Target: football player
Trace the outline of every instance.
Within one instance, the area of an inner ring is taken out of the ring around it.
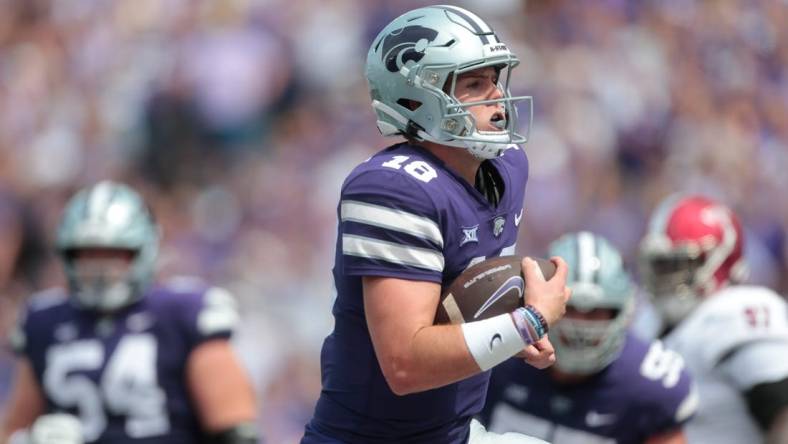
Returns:
[[[742,284],[746,277],[746,266],[743,256],[743,233],[739,218],[726,206],[705,196],[669,196],[654,210],[647,234],[641,243],[642,275],[667,328],[664,337],[666,345],[682,354],[698,385],[700,401],[697,416],[685,429],[689,443],[787,443],[788,439],[788,322],[786,300],[767,288]]]
[[[528,159],[518,144],[526,139],[518,133],[516,101],[529,98],[511,96],[508,85],[509,73],[519,61],[486,23],[471,12],[452,6],[430,6],[405,13],[386,26],[372,43],[367,59],[366,73],[379,129],[386,136],[402,136],[406,139],[379,152],[355,168],[343,183],[338,210],[339,222],[334,273],[337,296],[333,308],[335,328],[324,342],[321,357],[323,387],[312,420],[308,423],[302,443],[419,443],[534,442],[523,435],[500,437],[489,434],[471,418],[481,410],[489,377],[487,370],[520,352],[534,365],[544,368],[554,361],[554,352],[545,334],[564,311],[569,292],[565,284],[566,264],[556,257],[557,274],[546,282],[534,260],[524,259],[528,305],[508,314],[460,325],[433,325],[442,288],[469,266],[488,257],[513,254],[523,210],[524,191],[528,174]]]
[[[571,269],[567,281],[573,292],[565,315],[549,333],[557,355],[556,364],[546,371],[537,370],[518,359],[512,359],[494,369],[482,420],[495,432],[524,431],[557,444],[593,444],[597,443],[638,444],[684,444],[683,424],[692,416],[698,400],[680,355],[667,349],[658,341],[644,342],[628,330],[635,306],[637,289],[623,263],[619,252],[604,238],[585,231],[564,235],[549,246],[549,254],[563,257]]]
[[[249,444],[257,442],[254,422],[256,410],[253,388],[228,341],[238,318],[233,298],[227,291],[184,279],[161,285],[151,285],[160,234],[142,198],[129,187],[106,180],[79,192],[68,202],[55,240],[68,280],[68,291],[52,290],[31,297],[11,340],[20,356],[15,385],[4,426],[6,433],[23,432],[39,417],[43,418],[32,429],[46,428],[42,435],[64,436],[56,430],[66,420],[52,420],[51,414],[69,414],[79,417],[83,442],[121,444],[128,443],[197,444],[208,438],[210,443]],[[0,442],[5,443],[8,436],[0,432]]]

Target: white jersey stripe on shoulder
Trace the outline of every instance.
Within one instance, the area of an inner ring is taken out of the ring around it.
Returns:
[[[341,220],[362,223],[404,233],[434,242],[439,246],[443,248],[443,238],[437,223],[428,218],[403,211],[366,203],[354,201],[341,201]]]
[[[380,259],[391,263],[417,267],[438,272],[443,271],[444,265],[444,259],[442,254],[438,251],[415,247],[411,247],[361,236],[344,234],[342,240],[343,250],[343,254],[374,259]]]

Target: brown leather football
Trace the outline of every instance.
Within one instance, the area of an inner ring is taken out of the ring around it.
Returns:
[[[504,256],[487,259],[466,269],[443,291],[436,315],[435,324],[457,324],[485,319],[510,312],[523,305],[523,296],[525,281],[521,267],[522,256]],[[549,280],[555,274],[555,265],[547,259],[534,258],[538,263],[545,278]]]

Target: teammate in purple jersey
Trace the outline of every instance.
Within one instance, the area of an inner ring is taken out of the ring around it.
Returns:
[[[493,431],[526,431],[556,444],[680,444],[685,442],[683,424],[691,418],[697,406],[697,398],[683,360],[678,354],[667,349],[658,341],[647,343],[627,331],[634,309],[636,290],[617,250],[602,237],[586,232],[567,234],[550,245],[550,253],[565,258],[571,271],[567,280],[573,292],[565,316],[550,333],[556,349],[557,364],[545,372],[535,369],[519,360],[512,359],[494,369],[482,421]]]
[[[14,392],[0,436],[0,442],[57,443],[140,443],[195,444],[204,442],[234,444],[257,443],[254,421],[256,410],[253,388],[228,342],[238,316],[232,296],[224,290],[183,279],[164,285],[151,285],[158,244],[158,230],[141,197],[127,186],[105,181],[79,192],[66,207],[57,238],[57,248],[63,260],[69,284],[68,292],[56,289],[31,297],[11,340],[20,357]]]
[[[323,389],[301,443],[513,443],[538,442],[520,433],[501,436],[486,432],[472,417],[481,411],[489,378],[488,369],[519,353],[535,366],[547,367],[555,360],[553,348],[543,333],[562,315],[570,291],[565,284],[567,266],[556,257],[557,273],[547,282],[532,259],[523,261],[530,312],[524,309],[484,320],[459,325],[433,325],[441,289],[469,265],[489,257],[513,254],[523,210],[524,191],[528,175],[528,160],[517,144],[526,140],[517,133],[515,101],[531,98],[511,97],[508,86],[509,71],[519,62],[485,22],[466,10],[450,6],[433,6],[409,11],[386,26],[372,44],[367,58],[367,76],[378,125],[383,135],[403,135],[408,141],[383,150],[354,169],[343,184],[338,211],[339,222],[334,273],[337,294],[333,309],[335,329],[325,340],[321,356]]]

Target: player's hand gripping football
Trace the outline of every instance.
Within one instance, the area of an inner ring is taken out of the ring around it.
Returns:
[[[557,268],[554,275],[549,281],[545,279],[538,264],[527,256],[521,263],[526,284],[524,302],[533,306],[543,315],[549,327],[555,324],[565,313],[566,304],[572,292],[566,285],[566,280],[568,269],[566,262],[561,257],[552,257],[551,260]],[[526,347],[517,357],[523,358],[529,364],[541,369],[547,368],[555,363],[555,350],[546,335],[537,342]]]
[[[551,280],[546,281],[537,262],[528,257],[524,258],[521,264],[525,279],[524,302],[533,306],[543,315],[550,328],[565,314],[566,304],[572,292],[566,284],[568,266],[562,258],[556,256],[549,258],[557,268]]]

